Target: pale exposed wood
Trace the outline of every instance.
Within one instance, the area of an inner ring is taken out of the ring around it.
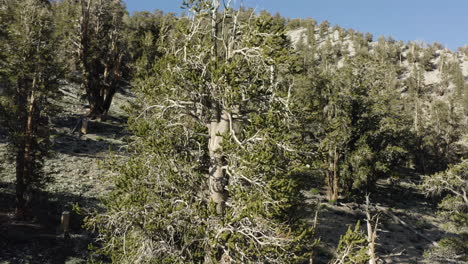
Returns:
[[[222,146],[223,136],[230,131],[229,114],[225,111],[221,110],[219,114],[219,110],[215,110],[214,117],[209,127],[210,140],[209,141],[210,165],[209,173],[210,175],[210,184],[211,198],[217,205],[217,210],[218,214],[223,214],[225,205],[228,195],[227,191],[225,188],[228,182],[227,174],[225,173],[223,161],[224,160],[224,156],[222,152]]]
[[[379,219],[378,215],[373,217],[371,216],[370,209],[370,202],[369,195],[367,195],[366,198],[366,211],[367,233],[367,238],[369,250],[368,249],[369,260],[369,264],[376,264],[377,262],[376,249],[377,229],[378,230]],[[372,225],[372,222],[374,222],[374,225]]]
[[[70,216],[70,212],[68,211],[64,211],[63,213],[62,211],[61,222],[61,229],[63,232],[65,238],[69,237]]]
[[[83,117],[81,123],[81,128],[80,130],[81,134],[85,134],[83,135],[87,134],[88,123],[89,121],[87,117]]]

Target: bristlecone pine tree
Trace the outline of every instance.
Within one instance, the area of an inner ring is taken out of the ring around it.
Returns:
[[[425,176],[421,187],[425,190],[428,195],[440,195],[444,196],[442,200],[439,204],[439,214],[456,228],[450,231],[455,234],[438,242],[438,246],[431,249],[425,252],[425,256],[428,262],[437,263],[463,263],[468,257],[468,166],[468,160],[464,159],[459,163],[452,166],[444,172],[440,172],[429,176]]]
[[[77,64],[73,66],[80,72],[80,81],[86,93],[90,109],[86,115],[92,119],[97,118],[102,118],[106,116],[118,87],[122,81],[122,70],[124,66],[124,53],[123,18],[125,10],[120,0],[81,0],[77,1],[65,0],[58,5],[57,9],[61,12],[58,16],[62,24],[60,28],[60,34],[66,39],[64,49],[71,51],[74,58],[71,62]]]
[[[318,143],[318,155],[322,159],[321,168],[324,172],[328,199],[336,201],[341,193],[345,196],[356,191],[370,191],[377,179],[390,176],[395,168],[401,165],[406,154],[405,145],[409,132],[405,123],[406,117],[398,111],[399,104],[394,82],[395,74],[393,69],[372,59],[365,55],[360,55],[346,61],[341,69],[326,70],[324,78],[328,81],[319,82],[316,89],[319,100],[313,108],[317,111],[315,121],[319,128],[315,132],[315,137],[321,139]]]
[[[147,78],[136,82],[136,91],[142,107],[135,110],[129,124],[136,135],[131,146],[132,158],[124,165],[120,166],[115,177],[116,188],[106,200],[107,211],[88,220],[88,225],[99,230],[102,243],[101,252],[111,257],[113,263],[294,263],[306,260],[310,253],[312,230],[291,215],[303,199],[298,181],[294,176],[294,170],[302,165],[291,141],[295,135],[288,128],[294,121],[289,110],[290,82],[288,78],[291,49],[284,32],[284,26],[274,22],[273,18],[265,13],[242,22],[237,15],[237,11],[225,6],[220,12],[220,1],[191,1],[183,3],[193,13],[193,17],[180,19],[175,30],[158,43],[165,54],[157,63]]]
[[[55,59],[52,13],[49,1],[29,0],[22,1],[8,0],[0,3],[3,18],[8,22],[6,34],[1,41],[1,47],[6,64],[2,64],[1,75],[5,82],[1,84],[4,91],[0,96],[0,113],[3,125],[7,130],[9,138],[10,156],[16,163],[16,215],[20,217],[24,216],[28,204],[31,200],[33,191],[43,185],[47,179],[42,170],[43,161],[47,153],[48,147],[48,121],[47,114],[48,98],[55,94],[57,86],[57,81],[60,71]]]
[[[364,264],[369,263],[370,259],[368,253],[368,245],[366,236],[362,230],[360,230],[360,222],[358,221],[353,229],[349,226],[346,234],[341,236],[335,255],[334,259],[329,263],[336,264]]]

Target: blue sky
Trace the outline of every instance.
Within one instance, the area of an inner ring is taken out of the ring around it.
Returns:
[[[337,24],[345,28],[352,28],[359,31],[372,33],[376,39],[380,35],[387,36],[391,35],[394,39],[406,41],[411,40],[417,40],[431,43],[438,42],[453,50],[468,43],[468,0],[343,0],[232,0],[238,2],[243,2],[244,6],[261,10],[265,9],[272,13],[279,12],[282,16],[292,18],[313,18],[320,22],[327,19],[332,25]],[[168,12],[180,13],[181,0],[125,0],[129,12],[146,10],[151,11],[158,9]]]

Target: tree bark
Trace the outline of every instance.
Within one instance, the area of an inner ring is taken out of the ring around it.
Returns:
[[[338,174],[338,158],[337,149],[335,146],[333,154],[334,161],[333,159],[333,173],[334,177],[333,182],[333,191],[334,189],[333,196],[333,200],[336,201],[338,200],[339,191]]]
[[[22,117],[20,117],[20,125],[23,136],[17,149],[16,158],[16,209],[15,216],[22,219],[26,213],[26,208],[27,200],[25,196],[27,188],[31,183],[32,177],[32,167],[34,162],[33,151],[35,119],[35,100],[36,78],[34,78],[32,82],[32,91],[27,102],[22,98],[27,97],[20,92],[18,95],[18,105],[21,106],[27,104],[25,108],[26,114]],[[23,80],[19,82],[19,90],[23,90],[25,85],[27,85],[27,81]]]
[[[16,186],[15,188],[16,202],[15,217],[19,218],[23,218],[25,214],[26,201],[24,195],[26,188],[24,177],[24,147],[20,146],[19,147],[16,153]]]
[[[370,202],[369,195],[367,195],[366,198],[366,212],[367,232],[368,250],[369,260],[369,264],[377,264],[376,247],[377,232],[378,228],[379,220],[378,215],[374,225],[375,226],[372,226],[372,222],[373,218],[370,213]]]
[[[211,200],[217,204],[217,213],[220,215],[224,215],[225,205],[229,194],[225,188],[227,185],[229,180],[224,168],[225,163],[222,146],[224,135],[229,132],[230,123],[229,119],[229,115],[225,110],[221,110],[219,106],[213,109],[214,114],[213,119],[209,125],[209,136],[210,134],[209,147],[210,162],[209,173]]]
[[[339,182],[338,178],[339,176],[338,167],[338,163],[339,159],[336,147],[335,146],[334,150],[329,150],[328,161],[327,159],[328,167],[325,173],[326,173],[327,195],[328,200],[331,201],[337,201],[339,196]]]

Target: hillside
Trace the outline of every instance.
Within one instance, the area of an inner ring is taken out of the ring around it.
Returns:
[[[408,59],[408,55],[413,47],[417,47],[423,52],[428,49],[432,56],[429,61],[433,66],[433,68],[424,72],[424,80],[426,85],[431,86],[438,86],[443,82],[444,76],[443,67],[451,63],[458,63],[463,75],[465,81],[468,80],[468,55],[464,48],[461,48],[457,51],[453,52],[439,44],[432,44],[414,42],[406,43],[389,38],[380,37],[378,41],[372,40],[367,43],[367,51],[375,55],[378,53],[377,49],[382,48],[378,45],[382,45],[391,50],[398,50],[400,55],[398,63],[405,69],[399,77],[402,80],[406,79],[409,75],[414,65]],[[318,49],[323,48],[327,45],[328,40],[334,48],[341,49],[341,54],[345,54],[340,59],[356,56],[356,52],[360,47],[351,34],[355,34],[354,30],[349,33],[346,29],[340,28],[336,29],[329,26],[325,34],[321,35],[320,30],[314,28],[314,44]],[[291,40],[294,46],[305,45],[311,47],[307,42],[310,33],[307,28],[302,27],[290,30],[286,33]],[[452,81],[447,89],[453,93],[455,86]],[[414,64],[420,66],[420,61]]]

